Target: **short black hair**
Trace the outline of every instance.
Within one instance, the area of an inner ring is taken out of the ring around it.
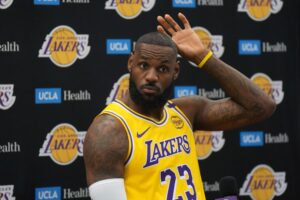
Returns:
[[[135,45],[135,49],[137,49],[138,48],[140,44],[144,43],[149,44],[162,46],[166,46],[172,48],[176,54],[177,56],[178,50],[177,52],[177,47],[175,43],[172,39],[171,37],[166,34],[158,32],[149,32],[151,33],[147,33],[138,38],[138,39]]]

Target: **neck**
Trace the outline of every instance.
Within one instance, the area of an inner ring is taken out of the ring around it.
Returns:
[[[154,108],[148,108],[144,106],[139,105],[134,102],[130,96],[131,95],[126,95],[119,99],[129,107],[135,111],[141,114],[159,121],[163,118],[163,105],[162,107],[158,107],[153,109]]]

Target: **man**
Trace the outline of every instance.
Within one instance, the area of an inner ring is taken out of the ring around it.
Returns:
[[[212,56],[212,52],[205,48],[198,36],[194,32],[185,16],[179,12],[178,17],[185,28],[180,27],[170,15],[156,18],[160,24],[157,28],[158,32],[146,34],[138,39],[134,52],[128,60],[128,69],[130,73],[129,93],[120,99],[116,100],[106,107],[93,121],[86,136],[84,146],[84,157],[88,184],[91,198],[95,200],[101,199],[108,200],[139,199],[148,200],[172,199],[185,200],[205,200],[204,192],[198,164],[193,135],[193,130],[227,130],[244,126],[258,122],[270,116],[275,108],[275,103],[260,89],[252,83],[249,79],[233,68]],[[214,101],[198,96],[183,97],[168,101],[174,80],[179,76],[179,65],[176,59],[178,51],[183,58],[193,62],[218,82],[230,98]]]

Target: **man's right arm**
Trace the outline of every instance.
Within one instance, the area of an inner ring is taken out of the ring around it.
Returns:
[[[97,183],[109,182],[111,180],[118,180],[124,178],[124,164],[128,151],[128,139],[124,128],[120,121],[114,117],[109,115],[104,114],[96,117],[90,126],[87,132],[84,143],[84,150],[83,152],[86,171],[87,182],[89,186],[97,185]]]

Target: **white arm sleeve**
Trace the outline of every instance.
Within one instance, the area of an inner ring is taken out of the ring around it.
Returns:
[[[124,183],[124,179],[122,178],[115,178],[111,179],[107,179],[99,181],[94,183],[89,186],[89,193],[92,200],[127,200],[126,195]]]

